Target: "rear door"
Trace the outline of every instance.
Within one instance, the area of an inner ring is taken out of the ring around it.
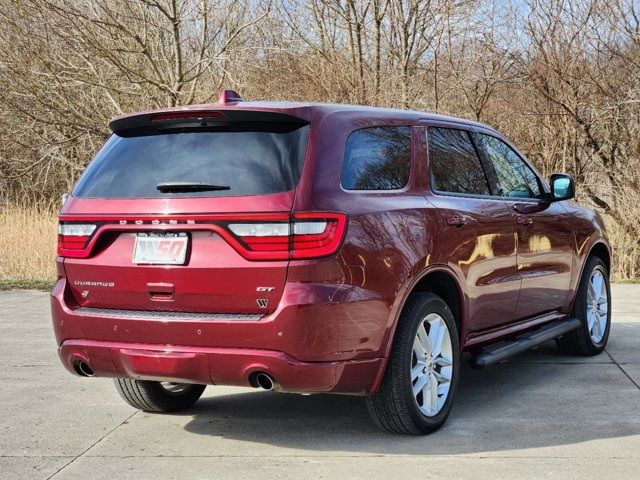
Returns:
[[[512,321],[520,288],[520,280],[517,272],[515,234],[512,217],[503,200],[492,197],[487,177],[471,138],[469,131],[454,127],[432,127],[427,129],[431,194],[428,200],[438,208],[442,226],[439,234],[440,256],[466,280],[469,308],[469,319],[468,328],[471,333],[494,328]]]
[[[516,319],[524,319],[560,309],[565,305],[570,286],[574,246],[574,239],[570,218],[560,203],[551,203],[546,200],[545,188],[540,178],[521,156],[503,140],[493,135],[482,133],[477,136],[490,167],[489,173],[495,183],[496,194],[504,199],[509,208],[517,234],[518,271],[522,279],[522,286],[515,315]]]
[[[309,125],[298,118],[263,113],[260,120],[227,119],[223,112],[210,121],[199,114],[197,118],[163,116],[156,120],[149,118],[129,122],[129,127],[116,131],[93,160],[75,187],[61,214],[61,241],[66,243],[64,266],[71,293],[78,305],[95,308],[244,314],[269,313],[277,307],[285,282],[288,262],[286,250],[289,242],[290,214],[304,161]],[[85,239],[82,235],[68,236],[64,233],[88,233]]]

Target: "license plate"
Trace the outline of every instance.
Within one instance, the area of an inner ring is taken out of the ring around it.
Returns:
[[[133,258],[133,263],[140,264],[167,264],[180,265],[185,263],[186,254],[189,238],[187,233],[165,233],[161,234],[151,233],[140,233],[136,235]]]

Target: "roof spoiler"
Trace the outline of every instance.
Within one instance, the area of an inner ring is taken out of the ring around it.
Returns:
[[[308,124],[308,121],[299,117],[274,111],[245,109],[241,104],[242,99],[238,93],[232,90],[222,90],[219,95],[219,100],[217,104],[203,105],[188,107],[181,107],[123,115],[113,118],[108,125],[113,133],[119,133],[132,130],[143,129],[156,129],[183,127],[201,127],[226,125],[236,122],[272,122]]]

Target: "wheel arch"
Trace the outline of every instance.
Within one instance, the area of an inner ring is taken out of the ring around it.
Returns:
[[[406,288],[405,293],[393,311],[393,318],[386,344],[383,360],[371,390],[374,394],[378,390],[387,367],[388,359],[392,349],[400,317],[408,300],[414,293],[425,292],[430,292],[440,296],[447,304],[451,310],[458,330],[460,346],[462,350],[466,337],[466,321],[468,313],[467,306],[467,295],[462,284],[452,269],[445,265],[435,265],[425,269],[413,277]]]
[[[414,277],[406,289],[405,293],[395,309],[390,334],[386,342],[385,357],[388,357],[391,351],[395,337],[399,319],[405,307],[407,301],[414,293],[427,292],[433,293],[441,297],[449,307],[453,315],[458,331],[461,347],[464,342],[466,327],[467,307],[466,294],[461,283],[455,273],[448,267],[444,265],[439,265],[427,268]]]
[[[568,307],[568,313],[573,310],[579,286],[583,276],[585,267],[590,257],[594,256],[602,260],[609,274],[611,273],[611,252],[609,244],[602,237],[594,240],[582,259],[579,271],[572,286],[570,293],[570,303]]]
[[[591,247],[583,262],[582,270],[587,260],[591,256],[595,256],[601,259],[605,265],[609,274],[611,273],[611,254],[610,250],[608,246],[605,242],[601,240],[597,240]]]

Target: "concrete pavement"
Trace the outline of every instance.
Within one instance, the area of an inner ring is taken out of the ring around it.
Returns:
[[[294,478],[299,479],[390,478],[563,478],[639,478],[640,462],[640,285],[617,285],[613,287],[614,324],[606,353],[592,358],[569,357],[559,354],[552,344],[481,372],[463,368],[460,388],[451,417],[442,430],[427,437],[393,436],[377,430],[370,422],[361,398],[325,395],[299,396],[238,388],[210,387],[193,409],[178,415],[154,415],[136,411],[121,401],[110,379],[83,379],[68,374],[58,362],[49,316],[47,293],[31,291],[0,291],[0,478],[46,479],[105,478],[131,479],[162,478]]]

